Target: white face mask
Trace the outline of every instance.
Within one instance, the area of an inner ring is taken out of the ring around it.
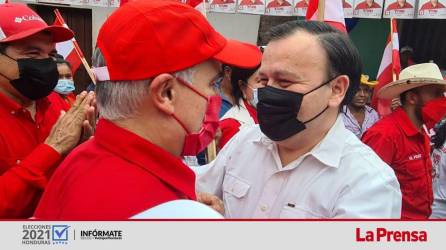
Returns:
[[[258,103],[258,88],[253,88],[248,85],[247,85],[252,91],[252,98],[249,100],[248,101],[252,106],[256,108]]]

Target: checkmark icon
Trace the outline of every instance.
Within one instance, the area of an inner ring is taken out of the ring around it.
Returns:
[[[68,240],[68,232],[69,226],[65,225],[53,225],[53,240],[57,241],[59,240],[64,241]]]

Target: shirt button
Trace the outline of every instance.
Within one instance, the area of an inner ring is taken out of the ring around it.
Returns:
[[[18,165],[22,162],[19,160],[17,160],[16,163]]]
[[[13,116],[16,112],[15,111],[11,111],[11,113]]]
[[[40,125],[35,126],[39,129],[40,127]]]
[[[265,205],[262,205],[261,208],[260,208],[262,212],[264,212],[269,208]]]

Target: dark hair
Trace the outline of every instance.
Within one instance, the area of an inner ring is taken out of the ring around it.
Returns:
[[[64,59],[57,56],[54,58],[56,59],[56,63],[59,64],[63,64],[67,65],[70,69],[71,71],[72,69],[72,67],[70,63]]]
[[[257,71],[260,66],[260,65],[255,68],[247,69],[238,68],[233,66],[229,67],[231,68],[231,75],[232,95],[234,98],[236,106],[240,106],[240,102],[243,98],[243,93],[238,82],[241,81],[246,85],[248,81],[249,78]]]
[[[446,140],[446,116],[435,126],[434,130],[435,134],[432,139],[433,147],[433,148],[437,149],[441,148],[444,144]]]
[[[290,21],[273,27],[270,32],[270,41],[280,40],[281,39],[286,38],[298,31],[303,31],[308,33],[317,37],[320,44],[326,52],[327,58],[327,79],[330,79],[340,75],[346,75],[349,77],[350,83],[345,97],[341,104],[341,107],[350,103],[354,96],[359,86],[362,69],[362,64],[359,53],[357,49],[347,35],[327,24],[322,22],[297,20],[298,21]]]

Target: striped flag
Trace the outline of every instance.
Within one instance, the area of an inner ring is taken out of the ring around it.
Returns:
[[[74,74],[82,63],[87,71],[94,84],[95,83],[95,79],[92,72],[90,67],[87,62],[77,42],[74,37],[72,39],[67,41],[61,42],[56,44],[56,48],[57,52],[61,55],[71,64],[73,73]],[[58,9],[55,9],[54,11],[56,18],[54,24],[68,28],[68,27]]]
[[[384,86],[393,81],[398,80],[398,77],[401,70],[400,62],[399,49],[399,41],[396,20],[391,18],[391,31],[387,40],[387,41],[380,67],[378,72],[377,79],[379,83],[374,89],[372,100],[372,105],[381,117],[387,115],[391,113],[391,104],[392,100],[389,100],[378,98],[378,91]]]
[[[347,32],[345,23],[343,6],[342,4],[342,0],[331,0],[327,1],[323,0],[310,0],[306,15],[306,20],[322,21],[334,27],[343,32]]]
[[[75,38],[71,38],[73,39],[66,41],[57,43],[56,45],[56,49],[58,53],[58,54],[62,55],[65,59],[67,61],[71,64],[73,73],[75,73],[80,66],[82,62],[81,63],[80,55],[82,55],[83,56],[81,51],[82,50],[78,49],[81,53],[79,56],[74,47],[78,47]],[[53,25],[68,27],[64,21],[60,13],[56,8],[55,11],[56,18]]]
[[[205,16],[206,16],[206,4],[207,4],[205,0],[185,0],[185,3],[191,6],[199,11]]]

